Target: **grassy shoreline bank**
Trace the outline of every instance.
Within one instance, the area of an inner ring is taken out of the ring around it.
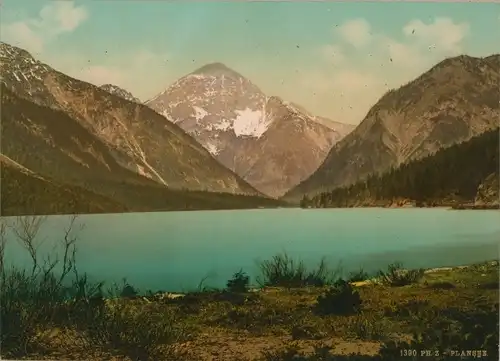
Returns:
[[[37,253],[36,234],[42,219],[28,216],[9,226],[33,260],[33,268],[23,269],[6,267],[3,258],[6,241],[4,223],[0,228],[1,343],[0,354],[2,358],[25,359],[202,361],[209,360],[258,361],[399,360],[403,358],[413,360],[425,359],[426,349],[440,354],[434,360],[458,359],[452,352],[476,352],[462,359],[476,359],[478,349],[484,359],[498,359],[499,260],[463,266],[408,270],[396,262],[373,276],[360,269],[347,275],[341,274],[339,268],[331,268],[324,259],[311,268],[283,252],[259,263],[260,274],[254,281],[242,270],[237,271],[222,289],[206,288],[201,281],[198,289],[179,295],[152,292],[142,295],[126,280],[108,290],[103,282],[90,282],[87,276],[78,272],[76,254],[77,237],[70,231],[76,227],[75,217],[63,232],[59,252],[49,259],[41,259]],[[410,357],[401,354],[402,350],[415,350],[417,355]],[[261,287],[257,292],[250,285],[255,282]]]
[[[46,315],[52,309],[53,319],[36,321],[36,333],[31,333],[26,352],[4,353],[7,347],[2,347],[2,357],[41,359],[53,358],[105,360],[192,360],[372,360],[400,360],[399,349],[430,349],[441,352],[443,357],[437,360],[449,360],[451,350],[480,350],[496,357],[493,340],[498,341],[498,268],[498,261],[484,263],[465,266],[430,269],[407,278],[397,269],[385,271],[386,281],[359,280],[346,283],[339,280],[328,282],[321,276],[317,279],[295,268],[279,274],[280,280],[266,280],[274,285],[265,286],[256,293],[244,288],[245,273],[235,276],[225,290],[202,289],[184,294],[180,297],[172,297],[162,294],[138,296],[131,285],[124,284],[113,297],[100,298],[92,291],[82,298],[36,302]],[[439,337],[424,341],[420,339],[432,331],[462,321],[461,328],[455,330],[443,347]],[[463,333],[470,333],[470,346],[463,346]],[[10,326],[5,324],[6,316],[2,315],[3,337]],[[477,330],[475,324],[486,326],[487,330]],[[87,290],[95,289],[93,285],[84,285]],[[361,273],[352,277],[364,278]]]

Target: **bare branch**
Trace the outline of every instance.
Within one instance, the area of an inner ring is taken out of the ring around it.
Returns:
[[[39,266],[39,261],[37,251],[43,241],[37,242],[37,236],[41,227],[46,220],[46,216],[18,216],[15,221],[12,230],[17,239],[20,244],[29,254],[33,263],[32,268],[32,277],[36,277],[38,271],[40,271]]]
[[[62,261],[62,269],[58,282],[60,285],[71,271],[73,271],[78,280],[78,273],[76,269],[76,250],[77,236],[76,232],[81,231],[84,227],[76,222],[78,217],[77,215],[72,215],[67,226],[65,227],[63,238],[59,243],[55,243],[51,253],[53,257],[49,255],[42,260],[38,251],[44,240],[39,240],[39,234],[40,230],[47,218],[46,216],[27,216],[17,217],[12,226],[12,231],[18,242],[28,253],[32,262],[31,278],[37,278],[42,272],[45,277],[53,271],[56,266]],[[63,247],[62,256],[62,260],[59,257],[59,246]],[[2,228],[0,228],[0,242],[2,237]],[[0,243],[0,256],[2,256],[2,247]],[[0,258],[0,267],[3,263],[3,259]]]
[[[59,280],[59,284],[63,282],[64,278],[66,277],[69,272],[73,271],[78,280],[78,273],[76,269],[76,249],[77,235],[73,234],[74,233],[75,223],[77,219],[77,215],[72,215],[70,219],[69,224],[64,231],[64,237],[62,243],[63,249],[64,249],[62,270],[61,275]],[[79,224],[78,231],[82,231],[84,227],[83,224]]]
[[[44,265],[42,269],[43,271],[42,275],[42,279],[48,279],[54,269],[59,262],[59,261],[57,254],[54,259],[49,255],[48,254],[44,260]]]
[[[200,281],[198,285],[197,290],[198,292],[202,292],[206,289],[205,282],[210,278],[216,275],[214,273],[212,270],[212,272],[208,272]]]
[[[4,218],[0,218],[0,272],[3,276],[5,272],[5,250],[7,242],[7,234],[6,236],[8,224],[6,220]]]

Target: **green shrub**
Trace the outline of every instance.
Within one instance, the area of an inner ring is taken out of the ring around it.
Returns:
[[[61,270],[59,274],[54,273],[59,254],[52,255],[55,260],[51,262],[49,258],[42,262],[37,252],[36,237],[41,221],[38,217],[22,217],[17,220],[14,233],[33,261],[30,270],[7,269],[3,261],[5,239],[0,226],[0,284],[1,290],[0,327],[1,357],[23,358],[32,353],[45,354],[46,350],[42,348],[38,336],[40,332],[56,328],[77,330],[90,348],[102,347],[108,351],[131,357],[135,360],[154,359],[161,345],[170,343],[181,338],[183,333],[168,315],[146,309],[139,312],[127,307],[115,300],[108,305],[103,296],[102,283],[91,284],[86,275],[80,276],[76,270],[75,247],[76,238],[70,236],[71,227],[65,231],[62,257]],[[120,294],[125,297],[131,297],[138,293],[126,282]],[[66,278],[70,272],[74,274],[72,283]]]
[[[40,317],[43,316],[43,309],[38,308],[36,303],[36,295],[38,292],[38,285],[33,282],[26,272],[15,269],[12,269],[7,272],[3,271],[1,284],[2,296],[0,314],[0,338],[2,349],[2,355],[17,358],[26,355],[36,347],[32,342],[36,333],[36,327]]]
[[[334,314],[343,315],[354,314],[360,311],[362,303],[359,293],[347,282],[343,280],[339,280],[323,294],[318,296],[315,307],[315,311],[320,314]]]
[[[363,270],[363,268],[358,269],[360,270],[354,272],[350,272],[347,280],[350,282],[359,282],[367,280],[370,277],[368,273]]]
[[[379,281],[383,284],[393,287],[399,287],[416,283],[420,281],[424,275],[424,269],[407,270],[403,268],[401,263],[395,262],[397,263],[390,264],[386,272],[382,271],[379,271],[378,276]]]
[[[227,290],[230,292],[243,293],[248,291],[249,283],[249,276],[242,270],[240,270],[233,275],[233,278],[227,281]]]
[[[116,283],[116,282],[111,285],[112,286],[108,288],[107,292],[107,296],[113,298],[117,297],[124,298],[134,298],[138,296],[139,294],[139,290],[138,290],[128,282],[127,278],[123,278],[121,282],[121,284]]]
[[[96,309],[98,305],[100,292],[100,285],[90,285],[85,275],[77,279],[71,285],[66,286],[51,272],[44,272],[35,278],[26,271],[13,268],[2,273],[0,286],[2,290],[0,314],[0,323],[1,327],[0,338],[2,349],[2,354],[14,357],[21,357],[37,350],[40,346],[35,336],[40,328],[55,327],[65,327],[70,326],[77,329],[85,329],[92,318],[99,315]]]
[[[127,283],[123,288],[120,294],[121,297],[126,298],[133,298],[137,296],[138,294],[138,292],[134,287]]]
[[[259,265],[261,275],[257,280],[260,286],[290,287],[288,288],[310,286],[321,287],[332,283],[337,278],[339,271],[334,271],[330,270],[324,257],[314,269],[308,269],[305,265],[303,261],[296,261],[290,257],[285,253],[273,256],[271,260],[262,261]]]
[[[68,301],[73,297],[78,296],[77,287],[79,278],[75,264],[75,248],[76,238],[72,234],[72,230],[76,217],[71,218],[69,226],[65,231],[61,242],[62,254],[56,251],[49,257],[42,259],[38,253],[38,249],[41,243],[37,236],[39,231],[46,217],[30,216],[17,218],[8,225],[2,218],[0,222],[0,282],[1,296],[0,319],[0,339],[2,356],[23,357],[41,347],[36,336],[41,328],[67,324],[69,320],[69,306]],[[4,261],[4,253],[7,240],[7,230],[10,230],[13,237],[31,258],[31,266],[29,270],[20,269],[15,267],[7,268]],[[70,272],[74,272],[76,281],[68,286],[67,276]],[[57,265],[61,266],[58,275],[53,271]]]

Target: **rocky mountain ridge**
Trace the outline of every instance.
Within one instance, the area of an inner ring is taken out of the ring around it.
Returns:
[[[430,207],[452,207],[457,209],[486,208],[498,209],[499,195],[499,127],[474,137],[466,141],[457,143],[425,157],[405,163],[379,175],[371,175],[365,180],[359,181],[349,186],[336,188],[329,192],[322,193],[311,198],[304,196],[301,202],[301,207],[317,207],[321,208],[342,207],[401,207],[407,206]]]
[[[110,93],[118,96],[129,101],[137,103],[141,103],[140,99],[137,98],[133,96],[133,94],[126,90],[115,85],[111,84],[104,84],[100,86],[100,88]]]
[[[183,129],[194,137],[218,160],[262,192],[271,196],[279,196],[311,174],[322,161],[333,144],[338,141],[355,127],[313,116],[304,110],[275,96],[267,96],[252,82],[237,72],[220,63],[206,65],[183,77],[146,103],[151,108],[171,119]]]
[[[60,182],[84,187],[108,196],[119,193],[119,198],[127,199],[127,184],[145,187],[224,192],[237,194],[260,195],[258,191],[219,163],[189,135],[177,126],[143,104],[131,102],[93,85],[67,76],[36,60],[25,50],[0,42],[0,63],[2,95],[2,154],[37,174],[49,176]]]
[[[467,140],[497,126],[500,116],[500,91],[498,85],[500,81],[500,54],[482,58],[476,58],[468,56],[460,56],[444,60],[416,79],[398,89],[386,93],[370,110],[358,127],[333,147],[322,164],[311,176],[285,195],[285,199],[298,200],[305,194],[313,195],[336,187],[348,185],[364,178],[370,174],[384,172],[390,168],[412,160],[421,158],[453,144]]]
[[[500,179],[498,173],[493,173],[487,177],[484,182],[479,185],[476,196],[473,203],[477,206],[495,206],[498,208],[500,205],[500,195],[499,191],[500,185]]]

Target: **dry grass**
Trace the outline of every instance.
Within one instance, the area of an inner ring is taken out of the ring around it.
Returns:
[[[347,315],[333,315],[318,314],[314,311],[318,298],[328,289],[321,287],[287,288],[269,287],[257,293],[203,292],[191,294],[182,299],[158,301],[142,299],[119,299],[120,310],[135,316],[123,321],[132,335],[126,341],[129,349],[145,340],[165,345],[154,345],[154,360],[174,359],[174,352],[183,351],[175,356],[175,360],[292,360],[290,355],[297,354],[293,360],[328,360],[319,356],[321,352],[355,358],[354,354],[361,354],[358,359],[377,359],[380,348],[389,346],[391,341],[407,342],[412,340],[412,335],[421,335],[443,324],[454,324],[464,316],[477,314],[481,309],[493,319],[498,320],[498,266],[480,265],[465,269],[448,270],[426,274],[418,284],[400,287],[371,284],[356,288],[363,302],[362,308],[358,313]],[[62,355],[65,350],[76,357],[79,353],[75,338],[49,337],[45,330],[43,354]],[[170,327],[166,333],[155,334],[133,331],[138,327],[157,326],[161,324]],[[94,359],[108,359],[113,355],[124,353],[126,348],[104,351],[94,348]],[[432,286],[444,282],[455,285],[451,288],[441,288]],[[175,322],[175,327],[158,322],[162,315],[164,320]],[[495,281],[497,288],[483,286]],[[137,339],[137,334],[142,335],[144,340]],[[183,341],[172,339],[181,336]]]
[[[490,262],[463,268],[445,269],[420,274],[407,285],[370,282],[357,286],[340,281],[324,285],[305,285],[309,275],[324,275],[313,270],[301,272],[285,267],[284,278],[273,271],[273,280],[286,280],[284,286],[264,287],[258,292],[247,292],[248,278],[242,271],[227,283],[230,290],[197,291],[175,299],[163,298],[152,295],[144,297],[128,292],[128,297],[104,299],[101,292],[91,291],[84,277],[79,284],[74,284],[70,299],[63,300],[58,294],[63,290],[49,276],[44,283],[24,277],[12,278],[8,272],[2,275],[2,303],[2,356],[33,359],[150,360],[232,360],[236,361],[251,360],[276,361],[296,360],[401,360],[400,349],[471,349],[488,351],[491,359],[498,359],[498,339],[499,271],[498,262]],[[9,336],[18,320],[24,322],[17,331],[30,330],[23,337],[23,349]],[[18,297],[19,287],[7,282],[22,283],[30,296],[29,303]],[[48,303],[36,295],[49,295]],[[303,287],[291,287],[290,280]],[[131,286],[125,283],[122,291]]]

